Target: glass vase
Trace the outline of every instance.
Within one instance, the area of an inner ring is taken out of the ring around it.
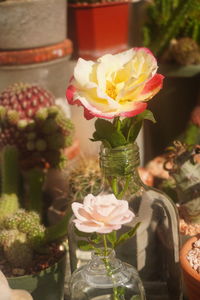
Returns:
[[[132,266],[128,264],[122,262],[116,258],[113,250],[109,250],[109,254],[105,255],[100,255],[93,252],[92,255],[92,259],[85,265],[76,270],[73,274],[71,278],[70,287],[70,292],[71,300],[145,300],[145,294],[143,286],[140,278],[136,269]]]
[[[103,177],[103,185],[99,194],[114,193],[117,198],[129,201],[129,206],[136,215],[133,222],[125,225],[117,232],[120,235],[134,227],[137,222],[142,222],[136,232],[135,236],[122,244],[116,249],[117,257],[121,260],[135,267],[138,271],[143,282],[146,293],[147,300],[178,300],[182,299],[180,270],[179,265],[179,246],[178,217],[176,208],[173,202],[163,193],[142,183],[139,177],[137,169],[139,165],[139,152],[136,144],[128,144],[130,145],[113,148],[101,147],[100,156],[100,165]],[[71,221],[69,227],[69,236],[70,258],[72,270],[74,270],[83,257],[83,264],[90,256],[89,252],[85,253],[78,250],[77,243],[77,237],[75,233],[73,221]]]

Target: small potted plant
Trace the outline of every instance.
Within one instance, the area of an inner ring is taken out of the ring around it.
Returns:
[[[64,149],[72,143],[73,124],[65,116],[59,107],[53,104],[53,96],[46,90],[37,86],[21,83],[10,87],[3,92],[0,97],[0,113],[1,131],[0,136],[1,158],[0,162],[1,172],[0,225],[0,246],[4,262],[1,263],[1,267],[8,280],[11,287],[17,289],[24,289],[30,292],[35,300],[47,300],[50,296],[57,300],[62,299],[64,288],[64,277],[66,265],[65,249],[62,244],[63,240],[66,236],[68,215],[66,215],[54,226],[48,226],[47,213],[48,203],[44,196],[44,184],[49,169],[54,168],[62,168],[65,161],[63,154]]]
[[[70,0],[68,3],[68,37],[72,40],[74,47],[74,58],[81,57],[87,59],[95,59],[107,53],[116,53],[128,49],[128,37],[129,15],[129,0],[115,0],[111,1],[93,0],[86,1],[82,0]]]
[[[189,299],[190,300],[199,300],[200,298],[200,240],[199,236],[195,236],[186,241],[186,242],[183,246],[180,253],[180,261],[183,272],[184,280],[186,286]]]

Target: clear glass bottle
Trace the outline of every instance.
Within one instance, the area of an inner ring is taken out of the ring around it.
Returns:
[[[111,149],[102,146],[100,153],[100,164],[104,180],[103,186],[100,193],[114,193],[117,198],[129,201],[129,206],[134,212],[136,216],[133,223],[127,224],[117,233],[121,234],[126,231],[135,226],[135,222],[141,222],[135,236],[119,246],[116,250],[117,257],[121,260],[134,266],[138,271],[143,282],[146,293],[147,300],[178,300],[182,299],[180,270],[179,265],[179,239],[177,210],[173,202],[163,193],[143,184],[139,177],[137,169],[139,165],[139,152],[136,144],[129,144],[129,145]],[[72,221],[69,226],[69,241],[71,265],[73,270],[77,267],[77,252],[80,258],[80,250],[77,250],[77,238],[73,226],[74,226]],[[81,251],[81,256],[87,260],[88,252],[86,256]]]
[[[73,274],[71,278],[70,287],[70,294],[71,300],[145,300],[145,292],[140,278],[136,269],[132,266],[128,264],[122,262],[116,258],[113,250],[106,256],[100,256],[94,252],[92,254],[92,259],[85,265],[76,270]]]

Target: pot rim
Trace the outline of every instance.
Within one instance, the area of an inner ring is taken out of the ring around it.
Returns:
[[[107,1],[109,2],[105,2],[99,3],[100,2],[94,3],[68,3],[68,7],[74,8],[78,8],[82,9],[87,8],[85,9],[89,8],[104,7],[109,6],[113,6],[121,4],[127,4],[132,3],[128,0],[124,0],[126,1],[120,0],[119,1],[111,2]]]
[[[38,275],[41,276],[43,274],[48,274],[51,269],[55,268],[56,265],[61,263],[64,262],[65,262],[66,256],[66,251],[63,251],[63,254],[58,261],[57,261],[52,265],[47,268],[42,270],[38,272],[33,274],[29,274],[20,276],[15,276],[7,277],[7,276],[5,277],[9,280],[16,280],[18,278],[24,279],[27,278],[37,277]]]
[[[193,237],[192,237],[186,241],[181,249],[180,254],[180,263],[183,270],[187,275],[193,278],[197,281],[200,281],[200,274],[192,268],[189,262],[186,257],[189,251],[192,247],[192,244],[197,241],[200,237],[200,235],[198,235]]]

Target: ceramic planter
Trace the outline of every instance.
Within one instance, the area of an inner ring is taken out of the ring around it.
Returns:
[[[72,41],[74,45],[74,57],[81,57],[87,59],[95,59],[98,57],[107,53],[116,53],[124,50],[128,48],[129,3],[126,1],[121,1],[117,2],[109,2],[90,4],[68,4],[68,36]]]
[[[66,0],[10,0],[6,1],[0,2],[0,49],[5,49],[9,50],[14,49],[23,49],[40,47],[61,42],[66,38]]]
[[[181,250],[180,255],[180,263],[182,268],[184,280],[186,287],[189,299],[190,300],[199,300],[200,298],[200,274],[199,274],[193,269],[192,268],[186,257],[188,252],[192,248],[192,244],[197,240],[197,237],[193,237],[186,241]]]
[[[64,285],[66,266],[66,254],[59,262],[37,274],[17,277],[8,278],[8,282],[11,288],[16,289],[22,289],[26,290],[31,293],[33,299],[38,300],[64,300]]]
[[[31,84],[35,83],[40,85],[52,92],[56,98],[65,98],[65,92],[67,83],[71,75],[68,70],[69,70],[69,56],[67,56],[62,58],[49,61],[41,63],[37,63],[25,65],[5,66],[0,66],[0,78],[2,79],[0,82],[0,92],[1,92],[10,85],[17,82],[26,82]]]

